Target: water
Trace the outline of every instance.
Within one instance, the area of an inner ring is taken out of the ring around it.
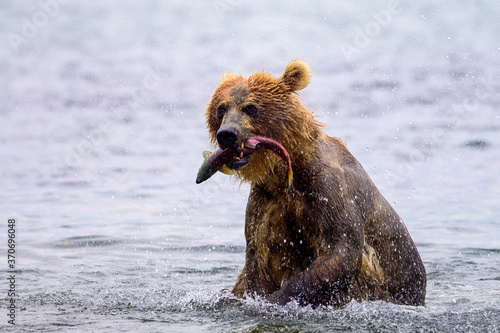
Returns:
[[[146,1],[27,2],[5,1],[0,5],[0,115],[1,174],[0,219],[16,218],[16,287],[18,295],[15,328],[19,331],[255,332],[406,331],[500,331],[500,242],[499,199],[500,131],[499,2],[424,1],[397,6],[381,0],[365,4],[318,2],[245,2],[220,0],[202,3]],[[404,219],[422,257],[428,273],[427,307],[414,308],[378,302],[352,303],[342,309],[297,307],[294,303],[280,308],[258,300],[236,300],[229,293],[244,262],[243,218],[248,189],[220,173],[201,185],[193,184],[203,150],[209,149],[202,112],[223,71],[251,74],[255,69],[267,69],[278,76],[293,58],[302,58],[312,66],[314,80],[302,93],[303,100],[327,125],[329,135],[342,137],[383,193]],[[0,331],[13,330],[7,321],[7,226],[0,247],[3,254],[0,311]]]

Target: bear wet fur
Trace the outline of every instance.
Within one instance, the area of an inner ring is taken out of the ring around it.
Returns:
[[[279,142],[288,152],[292,161],[293,181],[290,187],[286,181],[287,168],[281,159],[269,150],[258,150],[252,154],[247,164],[235,169],[235,176],[251,186],[246,212],[245,225],[246,251],[244,268],[237,279],[233,292],[236,296],[258,295],[274,303],[284,304],[294,299],[301,304],[341,306],[353,300],[383,300],[397,304],[425,305],[426,273],[417,249],[400,217],[380,193],[361,165],[350,153],[341,139],[327,136],[322,130],[322,125],[300,100],[297,92],[308,85],[312,74],[308,65],[296,59],[290,63],[279,78],[265,72],[256,72],[247,78],[240,75],[224,74],[206,109],[207,125],[211,141],[222,146],[222,130],[231,129],[232,140],[224,139],[224,146],[240,146],[252,135],[266,136]]]

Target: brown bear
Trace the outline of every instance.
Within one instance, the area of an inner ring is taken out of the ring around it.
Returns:
[[[350,153],[341,139],[327,136],[322,130],[323,126],[299,99],[298,91],[306,87],[310,81],[311,71],[306,63],[296,60],[290,63],[279,78],[265,72],[256,72],[247,78],[240,75],[224,74],[206,109],[206,120],[211,141],[220,148],[206,159],[198,175],[197,183],[204,181],[220,168],[233,169],[236,177],[251,184],[245,221],[246,255],[245,264],[232,292],[237,296],[258,295],[274,303],[285,304],[293,299],[300,304],[341,306],[353,300],[381,300],[404,305],[425,305],[426,273],[417,249],[400,217],[380,193],[361,165]]]

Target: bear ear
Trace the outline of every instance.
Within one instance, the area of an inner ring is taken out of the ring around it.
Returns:
[[[284,72],[280,78],[283,83],[287,86],[289,91],[297,91],[305,88],[309,84],[312,74],[310,69],[308,65],[304,62],[300,60],[294,60],[288,64]]]
[[[223,74],[220,80],[220,82],[221,82],[235,78],[235,75],[231,73],[226,72],[226,73]]]

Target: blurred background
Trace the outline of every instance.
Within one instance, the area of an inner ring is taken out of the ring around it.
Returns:
[[[337,330],[372,331],[453,329],[498,331],[500,318],[500,194],[498,177],[500,161],[500,7],[498,1],[421,1],[410,3],[377,0],[365,3],[314,1],[265,1],[217,0],[200,2],[170,1],[92,1],[46,0],[23,2],[8,0],[0,2],[0,215],[6,240],[8,218],[17,219],[17,329],[33,331],[161,331],[312,332]],[[278,308],[258,300],[237,301],[224,289],[231,289],[244,263],[244,211],[249,188],[220,173],[201,185],[193,184],[205,150],[210,150],[202,113],[224,71],[250,75],[256,70],[266,70],[278,76],[292,59],[304,59],[314,73],[310,85],[301,92],[302,100],[327,125],[326,134],[341,137],[406,223],[424,261],[428,275],[427,308],[398,307],[380,302],[348,305],[345,309]],[[0,315],[0,326],[9,328],[5,315]],[[0,314],[6,311],[7,301],[2,297]],[[0,247],[6,258],[7,242],[2,241]],[[7,261],[0,267],[7,277]]]

